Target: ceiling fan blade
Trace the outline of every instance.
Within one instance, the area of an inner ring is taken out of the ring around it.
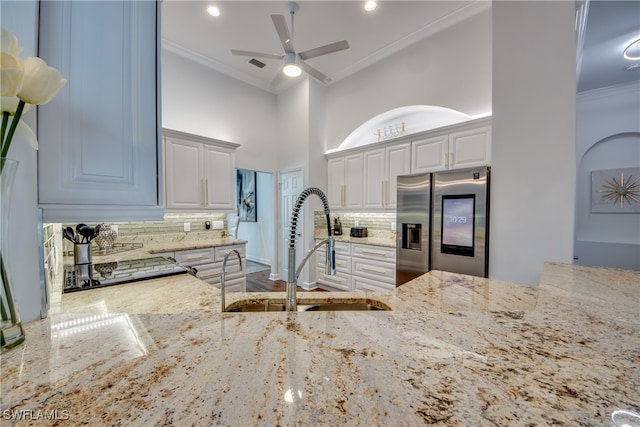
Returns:
[[[232,49],[231,52],[234,55],[245,56],[261,58],[276,59],[282,60],[284,57],[284,55],[270,54],[249,51],[239,50]]]
[[[271,83],[271,85],[275,87],[276,86],[285,78],[285,76],[282,70],[283,69],[280,69],[274,78]]]
[[[319,71],[305,62],[303,61],[299,61],[299,65],[302,69],[303,70],[315,78],[324,83],[328,83],[332,80],[330,78]]]
[[[343,41],[336,42],[312,49],[299,53],[300,59],[304,60],[324,55],[342,50],[348,49],[350,44],[345,40],[341,40]]]
[[[286,22],[284,15],[278,15],[272,14],[271,17],[281,42],[284,50],[287,53],[295,53],[292,38],[288,28]]]

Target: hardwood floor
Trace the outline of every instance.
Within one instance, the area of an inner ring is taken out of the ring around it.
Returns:
[[[247,288],[247,292],[284,292],[286,289],[286,282],[282,280],[277,280],[275,281],[269,280],[270,270],[260,271],[261,272],[251,273],[246,275]],[[299,286],[297,288],[297,292],[308,292]],[[313,289],[313,291],[322,291],[322,289]]]

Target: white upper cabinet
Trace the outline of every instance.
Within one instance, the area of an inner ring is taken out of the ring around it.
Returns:
[[[397,176],[431,172],[442,170],[490,165],[491,157],[491,118],[486,118],[449,126],[416,134],[404,136],[388,142],[380,142],[348,151],[328,154],[328,198],[331,209],[364,211],[379,210],[395,210],[397,206]]]
[[[198,136],[172,130],[164,129],[165,153],[165,172],[166,206],[167,210],[176,211],[204,211],[208,210],[223,211],[235,211],[235,149],[240,145],[222,141]]]
[[[39,54],[48,64],[58,69],[69,82],[52,101],[38,108],[38,134],[40,145],[38,156],[38,198],[45,222],[123,221],[162,218],[161,162],[160,119],[158,90],[159,48],[159,6],[154,1],[52,2],[40,2]]]
[[[395,209],[397,204],[396,199],[396,193],[397,177],[401,175],[410,174],[411,147],[410,143],[403,143],[363,152],[364,160],[364,196],[363,207],[367,209]]]
[[[331,209],[362,209],[363,205],[363,153],[355,153],[349,155],[332,158],[328,160],[328,202]]]
[[[491,125],[484,121],[484,125],[475,124],[471,125],[458,126],[448,131],[441,131],[436,134],[429,135],[412,141],[412,148],[411,173],[417,173],[432,172],[440,170],[455,169],[478,166],[490,165],[491,157]]]

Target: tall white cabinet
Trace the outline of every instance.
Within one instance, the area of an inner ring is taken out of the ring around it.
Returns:
[[[164,129],[165,171],[166,207],[168,211],[208,210],[221,211],[235,211],[235,151],[240,145],[228,142],[172,130]]]
[[[341,156],[329,159],[328,164],[328,202],[331,209],[362,209],[363,205],[363,197],[362,193],[363,179],[363,157],[362,153],[353,153],[345,156]]]
[[[38,156],[39,205],[43,208],[43,221],[48,222],[75,222],[162,219],[161,156],[159,97],[159,5],[153,1],[134,2],[130,1],[62,2],[40,2],[39,55],[50,65],[58,69],[69,82],[52,101],[38,109],[38,133],[40,145]]]

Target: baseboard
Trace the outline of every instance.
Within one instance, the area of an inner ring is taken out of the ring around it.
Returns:
[[[248,261],[252,261],[258,263],[267,265],[271,265],[271,260],[266,258],[252,257],[247,256],[246,258]]]
[[[273,272],[272,271],[268,279],[272,281],[280,280],[279,279],[279,278],[278,274],[277,274]]]

